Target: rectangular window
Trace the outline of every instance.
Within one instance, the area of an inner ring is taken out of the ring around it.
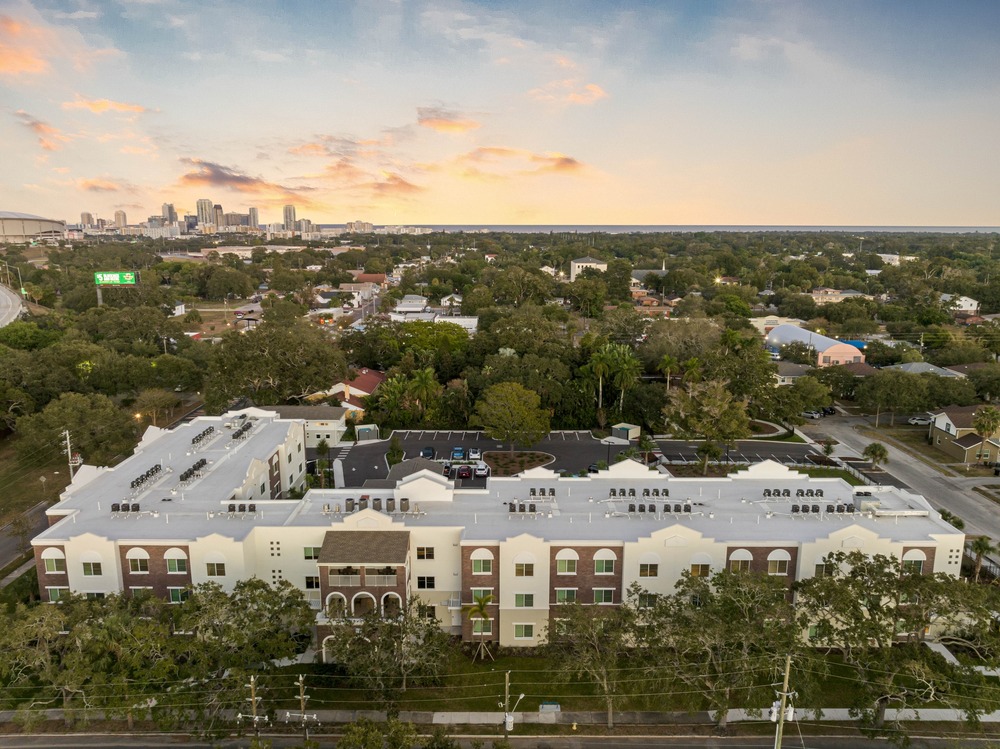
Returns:
[[[515,576],[520,577],[532,577],[534,573],[534,563],[517,563],[515,566]]]
[[[594,589],[594,604],[608,604],[613,603],[614,593],[614,589]]]
[[[418,589],[435,589],[435,576],[418,576],[417,581],[417,585]]]
[[[708,577],[710,574],[710,565],[706,564],[692,564],[690,568],[690,575],[693,577]]]
[[[595,561],[595,574],[602,575],[609,575],[614,574],[615,560],[607,560],[599,559]]]
[[[417,560],[434,560],[434,547],[423,547],[417,546]]]
[[[557,560],[557,574],[564,575],[573,575],[577,574],[577,560],[568,559],[570,560]]]
[[[178,604],[183,602],[188,599],[189,592],[186,588],[171,587],[167,589],[168,593],[168,601],[172,604]]]
[[[48,594],[48,600],[52,602],[56,602],[60,600],[65,596],[69,594],[69,589],[64,587],[47,587],[46,590]]]
[[[471,591],[472,599],[474,600],[484,598],[492,595],[492,588],[472,588]]]
[[[527,594],[519,593],[515,595],[515,607],[520,608],[533,608],[533,594]]]
[[[533,639],[533,624],[514,624],[515,635],[514,633],[515,639]]]
[[[106,595],[104,592],[87,592],[84,597],[88,600],[97,600],[104,599]]]
[[[83,576],[102,576],[102,563],[98,562],[83,562]]]
[[[555,594],[556,604],[567,604],[576,602],[577,598],[577,589],[556,589]]]
[[[263,483],[260,486],[260,492],[261,496],[263,496],[265,492],[265,483],[261,482]]]
[[[472,633],[475,635],[492,635],[492,629],[493,621],[489,619],[472,619]]]
[[[170,574],[183,574],[188,572],[187,559],[166,559],[167,567],[167,572]]]
[[[316,590],[320,589],[320,576],[305,576],[305,589],[310,590]]]
[[[730,572],[748,572],[750,569],[750,560],[730,560]]]
[[[304,547],[304,560],[318,560],[321,548],[322,547]]]
[[[130,586],[129,590],[133,598],[139,597],[143,595],[145,591],[151,591],[153,587],[149,586]]]
[[[207,576],[213,577],[216,576],[226,576],[225,563],[207,563]]]
[[[148,567],[148,559],[129,559],[129,567],[130,573],[137,574],[147,574],[149,570]]]
[[[640,564],[639,571],[639,577],[658,577],[658,564]]]
[[[473,574],[492,574],[493,559],[474,559],[472,562],[472,570]]]
[[[638,608],[650,608],[655,605],[657,598],[657,594],[645,592],[638,595]]]
[[[831,360],[830,356],[823,356],[823,363],[826,364],[830,364]]]
[[[923,560],[904,560],[902,563],[902,571],[906,574],[922,574]]]
[[[788,560],[768,560],[768,575],[786,575],[788,571]]]
[[[821,563],[816,565],[815,566],[814,577],[826,577],[833,576],[836,571],[836,565],[829,563]]]
[[[45,573],[66,573],[66,566],[65,559],[44,559]]]

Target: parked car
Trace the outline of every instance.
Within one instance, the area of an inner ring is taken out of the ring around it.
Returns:
[[[590,464],[587,469],[588,473],[592,473],[594,474],[599,473],[599,468],[597,464]]]
[[[490,470],[488,466],[483,463],[481,463],[475,468],[474,473],[475,477],[480,478],[489,476]]]
[[[451,458],[453,461],[458,460],[464,460],[466,456],[466,452],[464,447],[453,447],[451,454]]]
[[[435,448],[431,446],[426,446],[420,450],[420,457],[433,460],[436,454]]]
[[[912,425],[925,426],[929,425],[933,422],[933,418],[929,416],[915,416],[908,419],[908,424]]]
[[[473,476],[473,470],[471,466],[467,465],[462,465],[457,468],[456,474],[456,478],[461,479],[471,479]]]
[[[443,469],[442,471],[444,476],[450,476],[452,465],[451,463],[446,461],[443,465]]]
[[[836,408],[832,406],[827,406],[822,408],[823,415],[835,415],[837,412]]]
[[[801,412],[801,416],[808,419],[821,419],[823,416],[822,411],[812,410]]]
[[[470,448],[468,451],[468,460],[482,460],[482,450],[479,448]]]

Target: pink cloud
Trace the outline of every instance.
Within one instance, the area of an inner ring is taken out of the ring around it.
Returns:
[[[15,114],[20,120],[22,125],[28,128],[37,136],[39,145],[43,150],[50,151],[60,150],[63,143],[69,142],[71,138],[65,135],[57,128],[32,116],[23,110],[18,110]]]
[[[435,107],[419,107],[417,111],[418,115],[417,121],[419,125],[441,133],[456,134],[461,134],[481,127],[481,123],[475,120],[446,109]]]
[[[584,105],[588,105],[608,97],[607,92],[599,85],[591,83],[581,85],[581,79],[564,79],[550,82],[541,87],[533,89],[527,93],[534,99],[540,101]]]
[[[71,102],[64,102],[61,107],[68,110],[73,109],[86,109],[94,113],[99,114],[109,111],[122,112],[141,113],[148,110],[142,105],[119,102],[104,98],[100,99],[87,99],[76,93],[76,99]]]

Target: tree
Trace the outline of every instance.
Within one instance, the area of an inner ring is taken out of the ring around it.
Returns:
[[[473,603],[465,607],[466,613],[468,618],[472,623],[489,621],[489,606],[494,602],[494,595],[488,594],[476,595],[473,600]],[[486,628],[480,624],[480,642],[473,656],[473,662],[478,657],[484,660],[488,657],[492,660],[494,659],[486,643]]]
[[[894,417],[896,410],[913,411],[922,407],[926,399],[926,384],[920,376],[895,370],[882,370],[866,378],[857,389],[857,399],[865,409],[874,409],[876,417],[875,426],[879,426],[880,414],[882,410],[890,410]]]
[[[346,726],[336,745],[341,749],[412,749],[418,739],[416,731],[411,723],[404,723],[394,718],[390,718],[383,723],[376,723],[363,717],[357,721]]]
[[[642,641],[649,653],[644,657],[656,672],[672,674],[683,683],[692,708],[705,700],[720,727],[725,727],[729,710],[735,706],[752,706],[761,685],[774,681],[775,667],[782,657],[802,651],[801,633],[788,598],[785,577],[751,572],[733,572],[727,570],[708,576],[693,576],[685,572],[672,595],[657,597],[651,606],[640,610]],[[796,685],[800,690],[808,684],[804,673]]]
[[[993,437],[1000,427],[1000,409],[993,406],[984,406],[976,410],[973,419],[973,428],[982,437],[979,452],[979,461],[985,463],[986,452],[985,450],[986,442]]]
[[[635,356],[630,346],[623,344],[607,344],[611,361],[611,379],[620,392],[619,403],[619,413],[623,412],[625,393],[633,388],[638,381],[642,371],[642,364]]]
[[[153,425],[157,427],[157,418],[161,411],[164,417],[172,416],[174,409],[181,403],[181,399],[175,392],[157,388],[150,388],[140,392],[132,406],[137,414],[149,417]]]
[[[978,536],[972,542],[971,549],[975,556],[974,581],[978,584],[982,567],[983,557],[995,551],[996,550],[989,537],[983,536]]]
[[[629,656],[634,653],[635,607],[627,603],[616,607],[582,606],[579,602],[560,606],[553,619],[546,649],[562,664],[561,669],[564,674],[577,679],[587,678],[594,684],[605,703],[608,729],[614,728],[614,707],[624,696],[630,673],[622,670]]]
[[[685,387],[675,389],[670,392],[667,405],[663,409],[664,419],[675,436],[688,439],[701,437],[708,446],[730,443],[750,435],[747,401],[735,398],[729,391],[725,382],[717,379],[702,383],[688,383]],[[707,473],[708,458],[712,452],[711,446],[702,452],[704,459],[703,472]]]
[[[671,374],[680,367],[680,363],[675,357],[665,353],[660,359],[657,367],[664,376],[666,383],[667,390],[669,391],[671,382]]]
[[[132,448],[135,443],[135,424],[133,419],[104,395],[84,395],[77,393],[65,393],[56,400],[51,402],[40,412],[18,418],[14,429],[18,435],[17,450],[21,455],[28,456],[43,452],[51,454],[64,444],[63,431],[69,430],[74,450],[80,452],[86,461],[94,465],[106,464],[118,455]]]
[[[475,407],[475,418],[482,424],[487,435],[501,442],[509,442],[512,455],[516,444],[531,446],[541,439],[549,432],[549,415],[540,406],[540,399],[537,393],[513,382],[506,382],[492,386],[485,391]]]
[[[880,463],[888,463],[889,457],[887,448],[882,443],[874,442],[866,446],[861,455],[872,464],[873,469],[877,468]]]
[[[589,362],[589,373],[598,380],[598,410],[603,409],[603,386],[604,380],[611,374],[613,363],[613,358],[608,348],[606,346],[593,353]]]
[[[883,736],[903,744],[907,741],[903,724],[886,725],[886,709],[893,705],[901,710],[914,709],[930,703],[962,712],[970,723],[976,723],[982,713],[997,709],[998,696],[986,686],[986,678],[973,666],[950,662],[923,645],[925,633],[933,628],[940,643],[959,645],[987,658],[987,664],[996,661],[997,631],[992,623],[996,593],[988,586],[971,586],[949,575],[928,573],[891,557],[857,551],[832,553],[826,560],[824,575],[801,580],[796,587],[800,626],[809,629],[813,646],[837,650],[853,673],[850,713],[860,719],[861,727],[869,736]]]

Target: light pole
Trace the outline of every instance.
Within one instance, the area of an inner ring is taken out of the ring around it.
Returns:
[[[521,693],[512,708],[509,706],[510,692],[510,670],[505,673],[505,686],[504,701],[501,705],[504,710],[504,736],[505,740],[509,736],[509,732],[513,729],[513,714],[521,700],[524,698],[525,694]]]

